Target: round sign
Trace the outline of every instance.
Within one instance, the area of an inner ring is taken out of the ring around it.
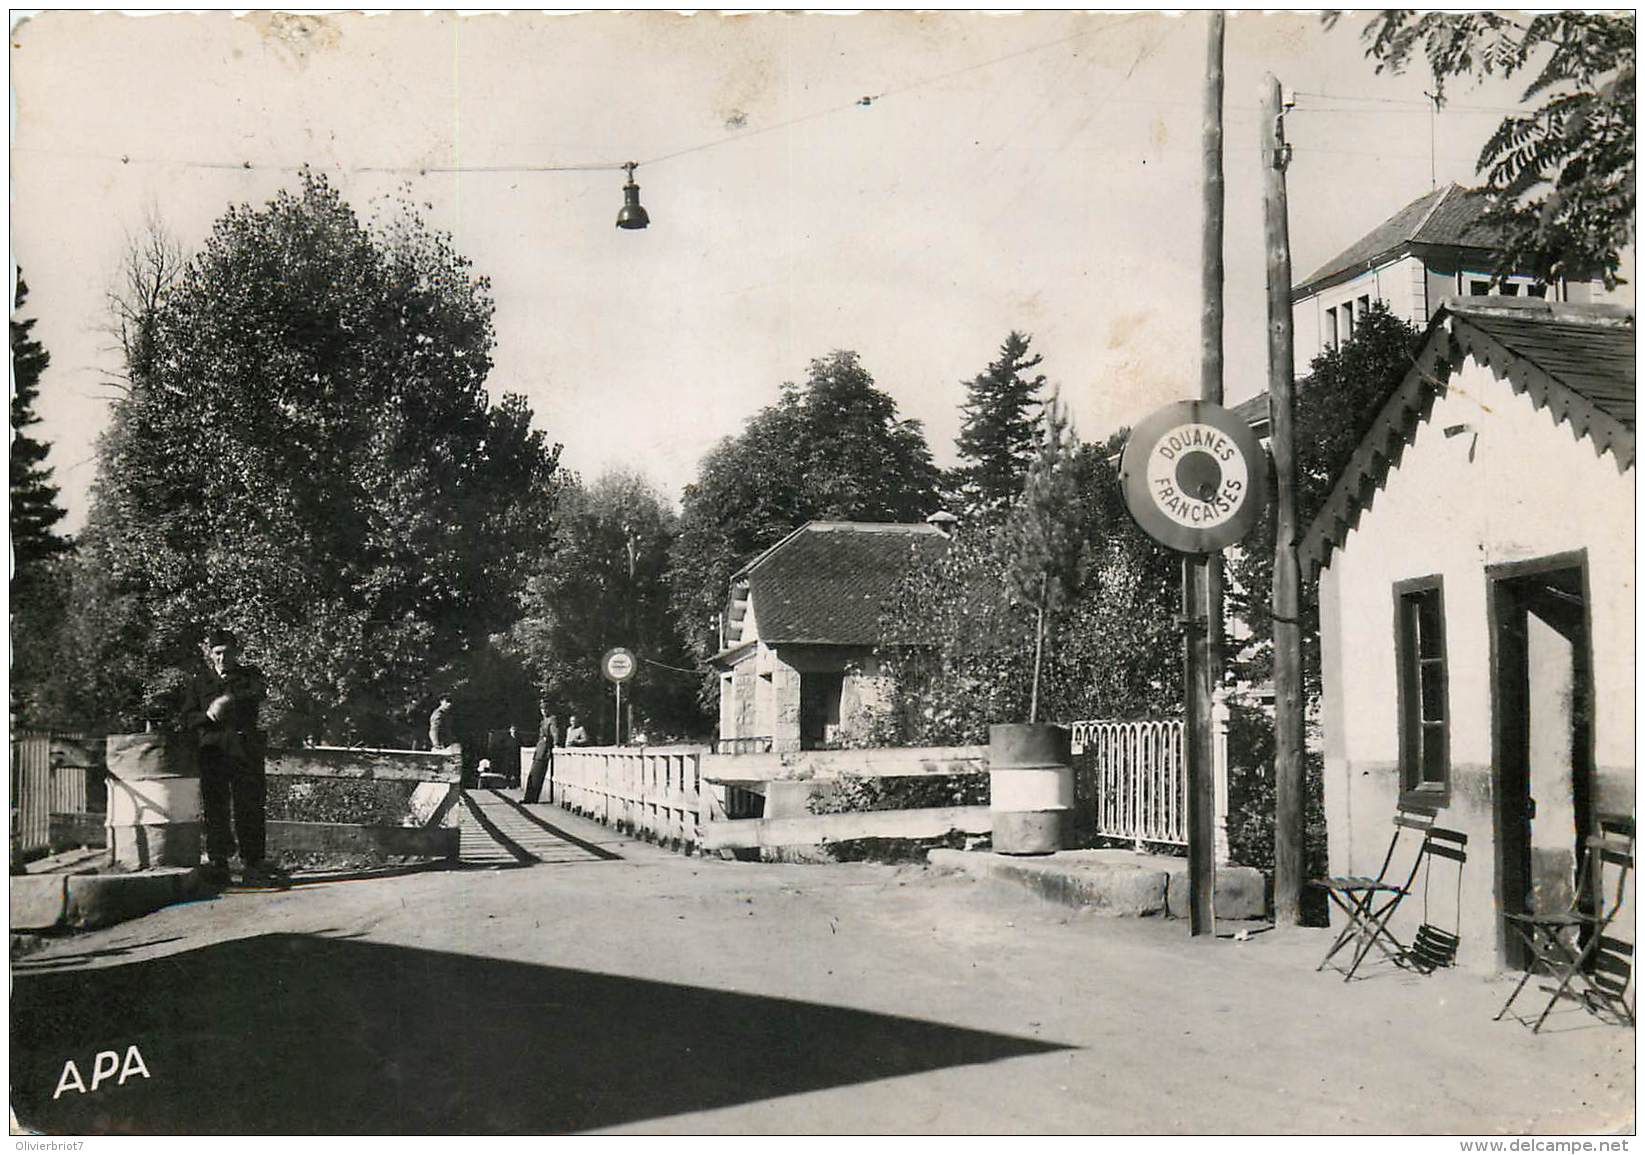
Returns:
[[[611,649],[604,654],[601,661],[602,672],[607,679],[615,683],[622,683],[632,678],[637,671],[638,662],[632,651],[621,647]]]
[[[1158,542],[1184,553],[1206,553],[1234,543],[1249,533],[1266,505],[1267,460],[1260,443],[1250,427],[1227,409],[1204,402],[1184,400],[1155,411],[1132,431],[1123,451],[1120,474],[1127,507],[1142,528]]]

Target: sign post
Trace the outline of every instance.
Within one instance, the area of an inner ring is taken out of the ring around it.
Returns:
[[[1184,631],[1184,688],[1187,701],[1185,745],[1189,814],[1190,931],[1195,936],[1214,932],[1215,794],[1214,771],[1209,755],[1211,724],[1209,696],[1195,692],[1211,659],[1208,623],[1204,615],[1206,556],[1240,540],[1254,527],[1266,504],[1267,462],[1262,446],[1249,426],[1221,406],[1199,401],[1182,401],[1161,408],[1139,423],[1128,438],[1122,455],[1120,476],[1127,507],[1141,528],[1158,542],[1182,554],[1182,624]]]
[[[614,745],[621,745],[622,715],[622,686],[637,673],[638,661],[632,651],[620,646],[609,650],[601,658],[601,669],[604,676],[613,683],[615,695],[614,730]]]

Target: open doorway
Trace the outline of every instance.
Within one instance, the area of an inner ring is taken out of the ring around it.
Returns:
[[[1570,908],[1584,839],[1592,828],[1592,671],[1584,560],[1579,553],[1489,569],[1494,667],[1493,721],[1496,777],[1497,878],[1501,913],[1552,913]],[[1519,969],[1529,964],[1522,941],[1499,927],[1508,965]]]
[[[800,705],[801,749],[822,749],[832,741],[839,728],[844,674],[802,672],[800,678],[801,701]]]

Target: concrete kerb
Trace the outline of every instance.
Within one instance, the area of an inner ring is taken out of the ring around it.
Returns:
[[[932,867],[959,871],[980,879],[997,879],[1017,884],[1048,901],[1119,915],[1186,917],[1190,908],[1186,860],[1115,850],[1074,850],[1039,856],[1012,856],[989,852],[934,849],[927,858]],[[1222,867],[1217,871],[1215,901],[1219,918],[1242,920],[1262,918],[1265,913],[1265,885],[1261,872],[1249,867]]]
[[[139,917],[167,905],[202,896],[208,892],[196,868],[166,867],[130,873],[82,874],[51,874],[14,876],[10,879],[11,931],[37,931],[98,928]]]

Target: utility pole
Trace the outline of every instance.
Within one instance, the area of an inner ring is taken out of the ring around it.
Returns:
[[[1215,793],[1211,695],[1220,677],[1221,595],[1221,551],[1183,556],[1182,616],[1184,632],[1184,658],[1190,878],[1190,934],[1196,936],[1214,933],[1215,835]],[[1223,400],[1224,181],[1223,176],[1223,50],[1226,16],[1220,11],[1209,12],[1202,150],[1203,181],[1201,401],[1220,406]]]
[[[1284,110],[1280,82],[1271,73],[1264,78],[1260,122],[1264,168],[1264,211],[1267,258],[1267,300],[1271,447],[1276,477],[1276,531],[1271,603],[1276,724],[1275,784],[1276,790],[1274,902],[1276,925],[1293,926],[1299,924],[1303,858],[1303,719],[1300,622],[1300,592],[1295,495],[1293,334],[1290,296],[1291,276],[1285,172],[1291,154],[1284,136]]]

